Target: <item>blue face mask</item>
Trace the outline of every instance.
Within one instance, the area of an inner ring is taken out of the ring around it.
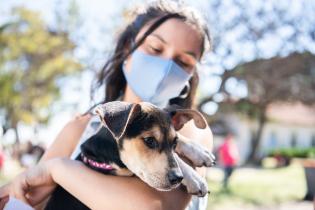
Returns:
[[[131,56],[131,68],[128,72],[125,68],[125,65],[123,65],[123,71],[126,79],[129,85],[134,92],[139,97],[144,101],[150,102],[160,107],[165,107],[170,99],[178,96],[184,88],[191,76],[192,75],[188,73],[171,59],[167,59],[156,56],[149,55],[142,52],[136,49]]]

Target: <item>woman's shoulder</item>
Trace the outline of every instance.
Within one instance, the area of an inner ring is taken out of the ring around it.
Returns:
[[[92,117],[92,115],[88,114],[84,115],[79,115],[74,117],[66,123],[66,124],[56,137],[54,141],[46,151],[43,157],[42,156],[42,160],[45,160],[50,159],[54,157],[69,157],[74,150],[80,139],[82,134],[84,131],[88,123]]]
[[[79,114],[77,115],[72,118],[68,123],[69,124],[73,126],[83,126],[85,127],[87,123],[91,120],[93,116],[92,115],[88,113],[89,114],[83,114],[85,115]]]
[[[88,123],[92,118],[93,116],[90,114],[86,114],[84,115],[77,115],[75,116],[71,119],[68,122],[65,126],[64,129],[70,131],[72,132],[70,133],[77,133],[81,134],[85,129]]]

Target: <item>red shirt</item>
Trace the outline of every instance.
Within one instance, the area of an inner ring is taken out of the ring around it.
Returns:
[[[4,163],[4,155],[3,151],[0,150],[0,171],[3,167]]]
[[[226,166],[234,166],[236,165],[239,158],[238,155],[238,151],[236,145],[232,142],[225,140],[223,144],[220,146],[219,151],[220,160],[221,160],[223,165]]]

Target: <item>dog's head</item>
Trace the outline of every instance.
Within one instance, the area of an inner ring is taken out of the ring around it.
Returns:
[[[181,109],[177,107],[170,107],[163,110],[149,103],[144,102],[137,104],[116,101],[103,104],[96,107],[95,111],[100,117],[102,123],[111,133],[116,140],[119,148],[119,153],[121,161],[135,174],[150,186],[160,190],[169,190],[177,186],[181,181],[183,177],[182,173],[174,157],[173,149],[175,148],[177,141],[177,136],[176,131],[182,128],[185,123],[193,118],[197,127],[201,128],[205,128],[207,124],[203,117],[199,112],[189,109]]]

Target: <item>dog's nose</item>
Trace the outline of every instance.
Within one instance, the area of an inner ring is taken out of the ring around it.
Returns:
[[[183,176],[181,172],[177,170],[170,170],[167,175],[170,183],[173,185],[177,184],[181,182],[183,178]]]

